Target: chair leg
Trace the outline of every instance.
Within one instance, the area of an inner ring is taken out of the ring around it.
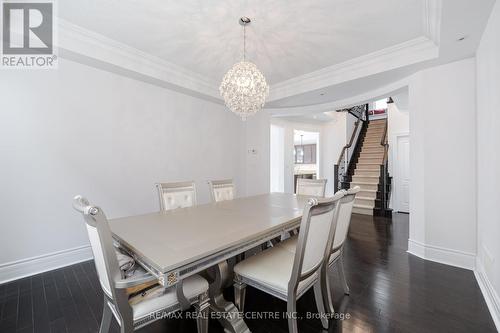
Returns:
[[[243,313],[244,311],[245,300],[246,292],[246,284],[242,282],[241,281],[237,275],[235,275],[234,284],[234,290],[235,304],[239,311]]]
[[[120,328],[120,333],[132,333],[134,331],[134,327],[133,322],[127,321],[124,320],[121,325]]]
[[[343,255],[341,252],[338,265],[339,273],[342,285],[344,290],[344,294],[348,295],[350,294],[350,290],[346,280],[344,268],[344,264]]]
[[[208,295],[200,295],[198,303],[194,304],[194,306],[197,316],[196,315],[197,327],[197,333],[207,333],[208,331],[209,315],[209,308]]]
[[[292,296],[291,298],[290,295],[287,301],[287,309],[288,327],[289,333],[298,333],[297,319],[296,302],[296,298]]]
[[[329,274],[329,271],[330,267],[326,266],[322,269],[320,277],[321,288],[324,292],[323,291],[323,296],[324,304],[329,314],[333,315],[335,312],[334,305],[333,307],[332,290],[330,286]]]
[[[320,281],[317,281],[314,286],[314,292],[315,300],[320,317],[322,325],[324,329],[328,329],[328,320],[326,316],[326,314],[323,297]]]
[[[113,315],[111,310],[107,304],[107,303],[106,299],[104,302],[102,318],[99,333],[105,333],[109,332],[111,322]]]

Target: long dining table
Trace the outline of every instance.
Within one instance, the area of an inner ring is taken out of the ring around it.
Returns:
[[[112,219],[109,222],[115,241],[132,255],[137,262],[158,279],[159,283],[166,288],[174,286],[183,279],[197,273],[208,270],[213,278],[209,287],[210,311],[222,314],[217,316],[226,332],[250,332],[242,317],[233,303],[223,298],[222,289],[231,284],[232,274],[228,265],[228,260],[298,227],[302,216],[303,209],[309,197],[283,193],[269,193],[260,195],[240,198],[214,203],[205,204],[163,212],[158,212],[142,215]]]

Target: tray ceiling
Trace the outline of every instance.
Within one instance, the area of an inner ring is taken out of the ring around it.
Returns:
[[[211,0],[197,1],[191,0],[175,1],[153,0],[134,1],[130,0],[88,0],[84,1],[61,1],[58,5],[59,17],[83,28],[97,33],[199,74],[214,82],[218,82],[230,66],[241,59],[242,49],[242,29],[237,22],[241,15],[251,16],[253,22],[247,30],[247,58],[257,64],[271,84],[280,82],[419,37],[424,33],[423,0],[293,0],[279,0],[229,1]]]

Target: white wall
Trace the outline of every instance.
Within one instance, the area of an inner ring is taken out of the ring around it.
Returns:
[[[110,218],[156,211],[158,206],[154,183],[160,181],[196,180],[199,203],[208,202],[207,179],[228,178],[234,177],[238,187],[245,193],[241,152],[244,148],[243,126],[240,120],[221,105],[211,103],[141,82],[61,59],[58,70],[17,71],[2,71],[0,78],[0,166],[0,206],[0,245],[0,281],[9,278],[8,274],[25,274],[8,263],[88,245],[83,219],[71,207],[73,195],[81,194],[102,207]],[[59,259],[53,265],[63,264]]]
[[[346,112],[330,112],[330,114],[333,119],[324,125],[322,136],[323,146],[323,153],[324,157],[323,162],[324,177],[328,179],[326,190],[326,195],[331,197],[334,193],[334,166],[338,161],[338,159],[343,147],[347,144],[350,139],[354,127],[355,117],[354,117]]]
[[[475,60],[471,58],[425,70],[414,75],[410,80],[409,92],[410,96],[410,139],[411,143],[410,162],[411,183],[410,194],[410,230],[409,251],[425,258],[471,269],[473,268],[476,249],[476,229],[475,158],[476,154],[475,103]]]
[[[495,5],[480,44],[477,54],[476,66],[477,70],[477,122],[476,126],[477,140],[477,215],[478,227],[476,268],[480,276],[479,281],[488,304],[498,329],[500,329],[500,218],[498,211],[500,200],[500,74],[500,4],[498,0]]]
[[[396,154],[397,146],[396,148],[397,140],[397,136],[402,135],[409,135],[409,110],[402,109],[398,107],[397,103],[389,103],[387,116],[388,128],[389,160],[388,169],[391,176],[395,177],[395,170],[397,170],[397,166],[398,160]]]
[[[284,169],[285,161],[284,157],[285,149],[285,131],[284,127],[275,125],[271,125],[270,140],[270,192],[284,192]]]
[[[264,110],[249,118],[243,124],[244,128],[243,132],[246,149],[243,153],[245,185],[245,193],[240,193],[247,196],[265,193],[269,193],[270,185],[270,117]],[[286,151],[285,156],[286,159]]]

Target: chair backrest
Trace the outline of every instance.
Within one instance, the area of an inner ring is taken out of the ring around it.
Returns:
[[[344,196],[345,191],[339,191],[332,198],[321,199],[311,198],[305,206],[302,218],[297,246],[292,273],[289,283],[289,291],[295,292],[300,281],[305,279],[319,270],[325,259],[329,257],[335,231],[338,215],[338,207],[340,199]]]
[[[192,181],[188,182],[162,183],[157,183],[156,185],[158,192],[160,204],[160,211],[166,211],[178,208],[190,207],[196,205],[196,190],[195,183]]]
[[[110,303],[114,305],[115,309],[119,312],[121,317],[132,318],[132,309],[129,304],[127,295],[124,289],[116,289],[114,281],[120,280],[122,277],[113,243],[112,234],[106,216],[101,208],[90,205],[88,200],[81,196],[76,196],[73,200],[73,207],[83,215],[85,222],[94,258],[95,265],[100,283],[104,294]]]
[[[356,186],[348,190],[345,195],[340,201],[339,209],[339,213],[337,225],[334,240],[332,246],[332,252],[339,250],[343,245],[347,237],[348,232],[350,224],[353,206],[355,199],[356,194],[360,191],[360,186]]]
[[[212,202],[217,202],[234,199],[235,191],[235,187],[232,179],[228,179],[226,180],[216,180],[208,182],[210,191],[211,198]]]
[[[297,181],[296,195],[304,195],[321,197],[325,197],[325,191],[327,179],[308,179],[298,178]]]

